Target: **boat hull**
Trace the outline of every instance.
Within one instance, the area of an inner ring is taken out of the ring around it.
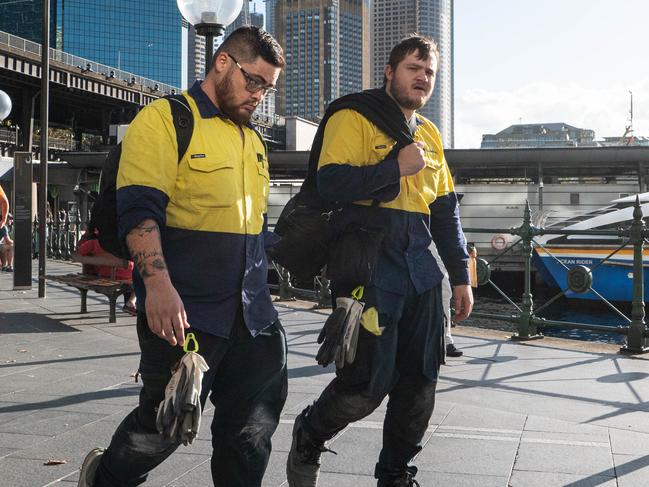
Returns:
[[[568,269],[578,266],[588,267],[592,272],[592,288],[609,301],[633,301],[633,249],[623,249],[609,259],[602,263],[602,261],[616,249],[612,248],[546,247],[547,251],[538,247],[534,249],[533,261],[538,271],[548,286],[566,289],[568,285],[567,280]],[[644,294],[644,300],[649,301],[649,286],[646,282],[649,278],[649,253],[645,252],[643,260]],[[567,290],[566,297],[576,299],[596,300],[601,299],[593,292],[577,293]]]

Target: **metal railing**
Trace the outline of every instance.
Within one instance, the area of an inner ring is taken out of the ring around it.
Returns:
[[[531,210],[528,202],[525,207],[522,224],[518,227],[507,229],[465,228],[465,232],[482,233],[508,233],[519,238],[512,245],[496,256],[489,262],[483,259],[477,259],[478,286],[490,285],[516,310],[510,315],[490,313],[474,310],[471,316],[509,322],[517,325],[517,334],[511,339],[524,340],[543,338],[537,330],[549,327],[567,327],[586,330],[610,332],[626,335],[628,341],[620,350],[625,353],[644,353],[649,351],[649,334],[645,322],[643,251],[645,241],[649,236],[649,231],[645,226],[639,199],[636,198],[631,225],[627,228],[620,228],[616,230],[557,230],[533,226],[531,222]],[[613,236],[623,238],[623,243],[603,259],[592,270],[582,266],[569,268],[536,238],[543,235],[580,235],[608,237]],[[633,295],[631,311],[631,318],[629,318],[592,287],[592,276],[595,269],[605,263],[627,246],[633,247]],[[617,314],[627,322],[627,326],[612,327],[601,325],[544,319],[538,315],[569,291],[576,293],[592,292]],[[535,245],[566,269],[568,275],[567,286],[539,307],[535,309],[531,286],[533,246]],[[519,306],[491,280],[490,264],[520,245],[524,266],[524,289]]]
[[[84,71],[102,74],[108,78],[114,78],[125,82],[131,85],[138,84],[142,87],[167,93],[175,92],[180,94],[180,89],[170,85],[125,71],[84,58],[67,53],[56,49],[49,48],[49,60],[62,63],[72,67],[78,68]],[[0,45],[4,45],[34,55],[41,56],[41,44],[16,36],[6,32],[0,31]]]

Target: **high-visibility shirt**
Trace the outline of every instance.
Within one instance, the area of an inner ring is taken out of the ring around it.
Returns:
[[[355,110],[343,109],[331,116],[325,128],[318,168],[318,191],[324,199],[347,204],[336,217],[341,228],[351,223],[381,227],[385,234],[373,282],[379,288],[405,294],[410,279],[419,293],[431,289],[441,281],[443,276],[429,249],[433,238],[446,265],[453,284],[468,284],[468,257],[465,238],[460,225],[458,204],[450,171],[446,162],[439,132],[432,122],[418,114],[414,140],[423,142],[426,166],[416,174],[400,178],[396,142]]]
[[[176,137],[169,102],[161,99],[150,104],[141,111],[129,127],[124,137],[117,181],[117,200],[120,234],[123,238],[144,219],[151,218],[160,225],[163,254],[174,286],[182,299],[191,326],[218,336],[229,337],[235,315],[242,306],[245,323],[253,336],[277,320],[267,284],[267,264],[264,246],[264,234],[270,180],[266,149],[251,125],[240,127],[218,110],[197,83],[184,95],[194,114],[194,131],[186,153],[179,162]],[[136,268],[134,283],[139,305],[146,301],[145,288]]]

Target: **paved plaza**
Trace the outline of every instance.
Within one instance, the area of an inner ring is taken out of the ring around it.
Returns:
[[[435,411],[421,452],[416,461],[419,468],[418,481],[422,486],[531,487],[648,487],[649,481],[649,357],[628,357],[617,354],[618,347],[547,338],[525,344],[508,341],[504,333],[462,326],[455,328],[456,345],[466,353],[461,358],[449,359],[441,374]],[[138,349],[133,317],[119,312],[117,323],[108,324],[108,303],[104,297],[89,292],[89,314],[79,314],[80,299],[77,290],[56,284],[48,284],[46,299],[38,299],[36,280],[32,291],[13,291],[11,274],[0,274],[0,487],[76,487],[79,466],[86,452],[96,446],[105,446],[119,422],[136,403],[140,385],[133,379],[138,365]],[[310,303],[299,302],[276,304],[287,334],[289,354],[289,395],[276,435],[264,486],[285,486],[284,468],[294,418],[334,376],[332,368],[324,369],[315,363],[316,337],[328,312],[309,309]],[[377,485],[371,474],[380,449],[384,404],[374,414],[344,430],[330,445],[339,455],[324,454],[321,487],[367,487]],[[209,406],[200,436],[190,447],[182,447],[152,474],[146,486],[188,487],[210,486]],[[48,262],[48,272],[62,274],[79,270],[73,263]]]

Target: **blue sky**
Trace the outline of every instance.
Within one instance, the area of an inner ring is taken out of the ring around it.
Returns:
[[[646,25],[649,18],[649,1],[645,0],[489,0],[455,0],[455,66],[456,148],[479,147],[482,133],[494,133],[514,123],[563,122],[580,127],[595,129],[597,137],[622,135],[629,113],[629,90],[633,90],[635,135],[649,136],[649,30]]]
[[[649,136],[649,0],[455,0],[455,96],[456,148],[479,147],[482,134],[497,132],[515,123],[563,122],[580,127],[594,129],[597,137],[622,135],[629,116],[629,90],[633,90],[635,135]],[[257,11],[264,11],[265,4],[256,0]]]

